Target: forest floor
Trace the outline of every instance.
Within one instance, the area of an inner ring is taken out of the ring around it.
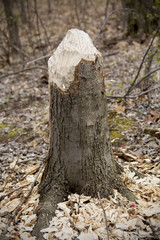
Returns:
[[[160,110],[160,88],[139,97],[131,99],[114,99],[108,98],[108,121],[113,149],[115,157],[125,170],[122,176],[123,181],[133,192],[137,198],[136,203],[131,203],[115,191],[115,195],[108,199],[94,199],[81,195],[74,194],[70,196],[68,201],[59,204],[56,214],[49,226],[44,232],[44,239],[160,239]],[[43,55],[40,46],[36,45],[36,57],[31,55],[31,49],[28,49],[27,55],[31,56],[23,61],[11,59],[12,64],[7,64],[3,55],[0,61],[0,140],[0,184],[0,198],[1,202],[0,215],[0,235],[6,230],[5,236],[0,237],[0,239],[36,239],[30,235],[37,217],[34,212],[40,196],[37,192],[38,183],[34,188],[28,199],[19,209],[14,216],[14,213],[33,183],[42,161],[47,155],[49,141],[48,112],[49,107],[48,96],[48,85],[47,66],[44,60],[31,62],[39,56]],[[104,32],[99,37],[96,43],[97,48],[102,54],[104,61],[103,66],[106,88],[106,95],[124,95],[131,84],[137,72],[143,57],[153,36],[149,36],[141,41],[124,37],[123,24],[120,20],[121,16],[117,14],[110,18]],[[54,20],[46,14],[46,6],[39,8],[40,15],[46,24],[46,28],[49,33],[51,45],[46,47],[45,53],[51,53],[50,49],[55,50],[68,29],[73,28],[85,29],[93,40],[100,29],[104,18],[104,3],[98,6],[94,3],[86,13],[82,3],[78,12],[63,0],[59,5],[55,5],[54,12]],[[160,71],[157,71],[147,82],[143,82],[139,88],[134,88],[131,95],[137,95],[149,85],[148,89],[159,86],[160,78]],[[159,66],[158,55],[153,61],[151,70]],[[25,30],[21,30],[21,37],[26,44]],[[146,61],[138,78],[144,76]],[[18,72],[22,69],[38,67],[29,71]],[[7,73],[19,72],[8,77]],[[42,34],[41,37],[44,43],[46,36]],[[105,211],[104,215],[101,204],[101,200]],[[105,215],[108,223],[105,223]],[[37,36],[35,32],[35,43]],[[41,174],[38,179],[40,182]],[[109,233],[110,238],[106,237]]]

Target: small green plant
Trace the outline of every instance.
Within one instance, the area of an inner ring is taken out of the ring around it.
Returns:
[[[5,140],[9,140],[11,138],[15,137],[20,134],[24,132],[24,129],[22,128],[17,128],[13,125],[5,123],[1,123],[3,124],[0,124],[0,141]]]
[[[122,98],[118,97],[120,98],[117,98],[117,101],[118,103],[122,101]]]

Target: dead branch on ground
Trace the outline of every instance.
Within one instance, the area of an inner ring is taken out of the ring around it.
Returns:
[[[149,133],[154,136],[159,137],[160,137],[160,128],[154,128],[146,127],[144,130],[144,132]]]
[[[0,201],[2,201],[5,197],[9,196],[15,192],[21,189],[22,188],[26,187],[27,186],[31,184],[29,183],[26,184],[15,189],[14,189],[8,193],[3,195],[0,197]]]

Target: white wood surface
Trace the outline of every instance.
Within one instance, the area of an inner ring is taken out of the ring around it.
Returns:
[[[76,29],[73,29],[69,30],[64,38],[56,50],[53,54],[49,59],[48,63],[49,75],[49,80],[50,84],[52,82],[57,85],[57,87],[64,91],[68,90],[72,81],[74,81],[74,76],[75,68],[81,60],[82,59],[90,61],[94,61],[96,56],[97,55],[101,56],[101,53],[95,48],[91,39],[88,34],[81,30]]]

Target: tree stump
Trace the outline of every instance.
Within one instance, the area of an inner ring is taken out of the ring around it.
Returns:
[[[41,195],[40,202],[37,212],[38,216],[38,221],[33,232],[37,235],[39,230],[43,227],[47,226],[48,222],[54,214],[57,203],[66,199],[69,193],[75,193],[89,195],[96,198],[98,191],[102,197],[107,197],[112,193],[115,188],[130,195],[129,191],[122,183],[119,177],[120,169],[113,157],[111,147],[107,122],[107,106],[104,91],[104,82],[102,70],[102,58],[100,53],[94,46],[88,34],[80,30],[72,29],[67,34],[63,40],[49,60],[48,64],[49,68],[49,84],[50,106],[49,110],[50,114],[49,120],[50,136],[49,159],[45,168],[39,190]]]

